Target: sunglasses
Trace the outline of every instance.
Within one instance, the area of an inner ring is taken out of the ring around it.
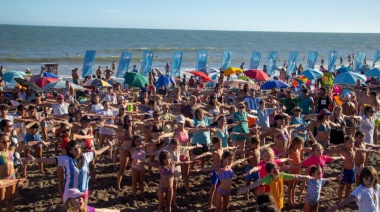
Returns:
[[[13,125],[7,125],[7,127],[13,127]]]
[[[65,133],[70,131],[70,129],[66,129],[61,131],[63,132],[61,133]]]
[[[9,143],[6,141],[1,142],[4,144]]]
[[[374,111],[367,111],[370,113],[374,113]]]
[[[154,115],[154,117],[159,117],[159,115]]]
[[[245,107],[239,107],[239,109],[245,109]]]

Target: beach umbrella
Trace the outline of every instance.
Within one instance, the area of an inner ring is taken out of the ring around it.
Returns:
[[[48,84],[43,87],[42,88],[43,91],[54,90],[58,90],[67,88],[66,87],[66,81],[60,80],[59,81],[53,82]],[[70,82],[69,82],[71,87],[72,87],[76,90],[88,90],[88,89],[83,87]]]
[[[380,70],[376,68],[374,68],[370,70],[365,72],[365,75],[368,77],[380,77]]]
[[[294,78],[293,82],[294,86],[297,86],[305,84],[307,82],[308,78],[302,75],[303,76],[299,76],[295,78]]]
[[[252,89],[258,90],[259,88],[259,86],[253,83],[240,79],[236,79],[234,80],[230,80],[226,82],[225,83],[226,87],[227,86],[238,88],[239,88],[240,83],[242,85],[248,84],[248,86],[251,90]]]
[[[2,75],[2,79],[6,82],[12,83],[16,83],[15,78],[19,78],[24,79],[24,75],[25,75],[27,74],[21,71],[8,71],[10,72],[6,72]]]
[[[249,77],[256,80],[261,81],[266,81],[270,80],[270,78],[266,73],[261,70],[252,69],[250,70],[244,71],[244,74]]]
[[[207,82],[208,81],[212,82],[215,80],[212,80],[209,76],[204,73],[200,71],[189,71],[189,73],[194,74],[192,75],[198,76],[203,78],[203,81]]]
[[[143,87],[147,84],[149,84],[149,82],[147,78],[141,74],[133,72],[129,72],[124,76],[125,82],[126,84],[132,87]]]
[[[30,89],[34,90],[36,92],[42,91],[40,90],[42,89],[35,84],[31,82],[24,79],[19,78],[15,78],[15,81],[22,86],[27,88]]]
[[[371,67],[367,64],[366,64],[362,65],[362,67],[360,68],[360,72],[361,71],[365,72],[371,70]]]
[[[101,86],[99,87],[111,87],[111,84],[104,80],[99,79],[95,78],[88,80],[82,84],[84,85],[82,86],[88,86],[97,87]]]
[[[334,81],[334,84],[342,84],[355,85],[357,81],[358,80],[362,80],[360,81],[365,82],[367,79],[365,75],[358,74],[358,73],[351,72],[347,72],[342,74],[341,74],[335,77]]]
[[[337,73],[345,73],[353,70],[352,69],[351,67],[347,67],[343,66],[336,70]]]
[[[300,73],[299,76],[302,76],[300,75],[304,76],[310,80],[321,78],[323,75],[324,74],[320,71],[312,69],[307,69],[309,70],[306,70]]]
[[[237,67],[230,67],[226,69],[223,71],[224,76],[225,75],[226,76],[239,73],[243,73],[243,70]]]
[[[45,86],[50,83],[55,82],[60,80],[57,78],[44,77],[44,78],[37,79],[34,83],[41,88]]]
[[[59,78],[60,77],[56,75],[48,72],[44,72],[43,75],[45,77],[55,78]]]
[[[277,88],[285,88],[290,87],[289,85],[281,81],[277,80],[270,80],[266,82],[259,88],[266,90]]]
[[[198,71],[202,72],[207,75],[209,75],[209,74],[206,68],[203,68],[199,70]]]
[[[170,86],[167,85],[171,85],[170,84],[174,86],[176,85],[176,83],[172,78],[165,74],[164,74],[160,76],[158,80],[157,80],[155,84],[156,88],[159,88],[163,86],[166,88]]]
[[[245,75],[241,75],[243,76],[239,76],[238,79],[240,79],[253,83],[254,81],[250,78]]]

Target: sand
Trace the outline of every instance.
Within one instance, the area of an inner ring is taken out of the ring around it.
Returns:
[[[156,171],[150,176],[146,176],[145,185],[145,196],[146,200],[141,199],[133,200],[131,193],[131,174],[130,170],[126,170],[122,183],[122,190],[118,192],[115,188],[117,171],[113,171],[112,160],[105,156],[97,160],[97,179],[99,183],[95,185],[90,184],[90,190],[89,205],[98,208],[109,208],[113,207],[125,211],[156,211],[158,202],[156,193],[159,180],[159,176]],[[55,167],[52,165],[45,165],[52,173],[45,175],[40,174],[37,169],[37,164],[28,167],[28,178],[30,182],[20,188],[20,194],[22,197],[15,200],[14,205],[15,211],[60,211],[62,204],[58,192],[57,181],[57,177],[55,173]],[[190,177],[191,183],[192,194],[186,195],[183,186],[183,181],[179,183],[177,202],[180,209],[175,211],[207,211],[208,192],[210,187],[208,174],[196,173]],[[329,182],[323,189],[321,194],[320,211],[325,211],[329,205],[336,204],[338,186],[338,182]],[[251,201],[246,201],[243,196],[233,195],[229,206],[229,211],[253,211],[256,205],[255,196],[251,193]],[[244,184],[243,175],[245,168],[245,164],[234,168],[237,176],[234,180],[233,188],[241,188]],[[341,162],[335,162],[328,165],[325,171],[325,177],[331,177],[336,176],[341,167]],[[298,206],[293,208],[286,206],[282,211],[303,211],[303,203],[304,195],[296,195],[298,198]],[[44,157],[54,157],[52,147],[45,149]],[[357,209],[355,202],[351,204],[341,211],[356,211]],[[373,155],[370,160],[369,165],[375,165],[375,161],[379,160],[380,155]]]

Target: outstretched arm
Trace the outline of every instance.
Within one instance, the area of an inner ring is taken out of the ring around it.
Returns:
[[[327,211],[328,212],[333,212],[337,210],[339,210],[343,208],[348,204],[352,202],[357,200],[357,197],[356,197],[352,195],[349,196],[349,197],[336,204],[329,207]]]
[[[240,188],[238,191],[238,193],[239,195],[244,194],[249,190],[257,187],[261,185],[261,181],[263,180],[260,180],[255,182],[249,186],[244,188]]]

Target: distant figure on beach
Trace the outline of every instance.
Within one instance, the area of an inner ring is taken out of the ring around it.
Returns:
[[[344,58],[340,57],[340,65],[343,65],[343,59]]]
[[[102,71],[101,67],[100,65],[96,71],[96,75],[98,79],[101,79],[101,77],[103,74],[103,69]]]
[[[348,61],[350,64],[351,60],[351,55],[349,53],[348,57]]]
[[[73,83],[78,85],[79,79],[78,68],[76,68],[72,70],[72,77]]]
[[[31,76],[31,71],[28,67],[25,72],[27,74],[25,75]]]
[[[170,76],[169,75],[169,70],[170,68],[169,63],[166,63],[165,69],[166,73],[166,75]]]
[[[324,64],[324,58],[322,58],[321,61],[321,66],[325,65]]]
[[[136,65],[133,65],[133,69],[132,72],[138,73],[139,72],[137,68],[136,69]]]
[[[59,75],[58,66],[57,64],[54,68],[54,74],[58,76]]]
[[[267,73],[267,66],[265,65],[263,65],[263,72]]]
[[[110,80],[111,77],[114,72],[110,69],[109,68],[107,65],[105,71],[104,69],[104,74],[107,81]]]
[[[77,55],[78,58],[80,56],[78,52]]]
[[[280,71],[279,80],[284,81],[282,82],[286,82],[286,72],[285,68],[282,68]]]
[[[365,56],[363,63],[366,64],[367,64],[367,57]]]
[[[116,70],[116,66],[117,66],[115,61],[113,61],[112,64],[112,71],[115,72]]]
[[[244,70],[244,67],[245,63],[244,62],[240,65],[240,69]]]
[[[297,69],[297,75],[299,75],[304,69],[302,65],[303,64],[300,64]]]

